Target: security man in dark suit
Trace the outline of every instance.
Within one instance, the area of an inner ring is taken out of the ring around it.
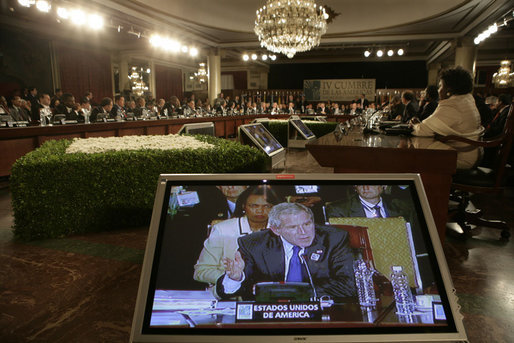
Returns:
[[[305,206],[297,203],[282,203],[273,207],[268,216],[268,224],[270,229],[257,232],[238,238],[239,249],[234,260],[227,258],[223,260],[226,273],[218,279],[216,291],[221,298],[227,298],[235,296],[241,296],[245,299],[253,299],[252,289],[254,284],[261,282],[309,282],[307,269],[309,270],[318,296],[328,296],[338,299],[356,296],[353,268],[353,258],[349,244],[348,234],[344,231],[331,227],[315,227],[312,211]]]

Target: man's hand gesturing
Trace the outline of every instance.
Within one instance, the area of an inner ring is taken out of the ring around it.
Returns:
[[[225,268],[226,274],[229,278],[235,281],[241,281],[243,276],[243,272],[245,264],[243,259],[239,251],[236,251],[235,255],[235,259],[233,260],[229,258],[223,258],[223,263]]]

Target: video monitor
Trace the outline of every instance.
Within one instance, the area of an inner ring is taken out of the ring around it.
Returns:
[[[411,174],[252,174],[182,175],[159,176],[131,335],[131,342],[330,342],[442,342],[467,341],[449,273],[435,226],[419,175]]]
[[[315,138],[315,136],[313,132],[305,125],[302,120],[298,119],[290,119],[289,121],[297,130],[302,135],[304,139],[311,139]]]
[[[215,136],[215,127],[213,122],[204,122],[202,123],[198,123],[184,124],[179,131],[178,134],[188,133],[189,134],[197,134]]]
[[[283,147],[273,135],[264,127],[262,123],[253,123],[251,124],[242,125],[239,127],[240,139],[241,141],[246,144],[250,141],[259,148],[263,151],[269,156],[272,156],[280,152],[285,151]]]

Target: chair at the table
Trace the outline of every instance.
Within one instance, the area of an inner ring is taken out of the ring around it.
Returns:
[[[455,141],[466,143],[471,147],[496,147],[497,149],[494,161],[492,168],[477,167],[465,170],[459,170],[454,176],[452,183],[451,199],[457,201],[458,205],[456,210],[450,209],[449,217],[451,222],[457,222],[462,229],[464,237],[470,237],[473,233],[472,225],[483,227],[488,227],[501,230],[501,239],[508,240],[510,233],[508,225],[504,221],[496,220],[486,220],[482,218],[482,212],[479,210],[467,210],[470,200],[471,194],[478,193],[494,193],[501,194],[504,189],[506,174],[506,168],[513,141],[514,133],[514,116],[513,111],[514,105],[511,105],[506,121],[503,133],[499,136],[493,139],[485,141],[471,140],[463,137],[455,136],[438,136],[437,139],[443,142]]]
[[[367,227],[350,225],[332,225],[332,226],[347,232],[349,237],[349,244],[353,252],[355,259],[362,259],[367,262],[370,266],[374,266],[373,263],[373,255],[370,242],[368,236]]]

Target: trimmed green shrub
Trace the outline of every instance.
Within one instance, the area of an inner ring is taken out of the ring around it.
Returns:
[[[72,140],[55,140],[47,141],[39,148],[18,159],[12,168],[10,183],[14,216],[14,237],[24,240],[61,237],[73,234],[102,231],[125,227],[135,227],[149,224],[158,177],[161,173],[242,173],[266,171],[266,155],[255,148],[227,140],[206,136],[195,136],[199,140],[216,145],[213,149],[155,150],[118,151],[90,154],[79,153],[65,154],[66,148],[71,144]]]
[[[282,146],[287,147],[288,134],[287,130],[288,120],[271,120],[263,123],[273,136],[279,141]],[[336,122],[329,122],[307,121],[303,121],[306,125],[314,134],[318,138],[327,134],[334,131],[338,123]]]

